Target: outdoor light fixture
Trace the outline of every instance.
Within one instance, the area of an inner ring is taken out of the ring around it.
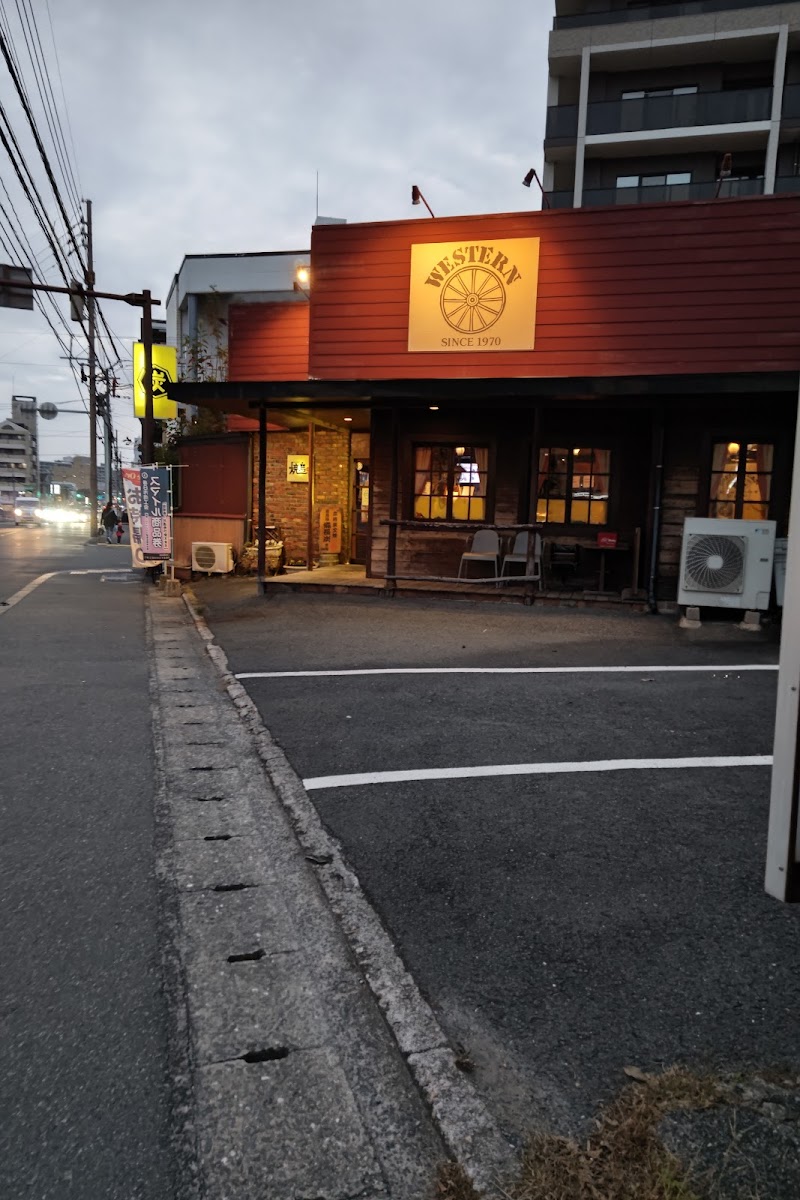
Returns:
[[[295,278],[293,282],[293,291],[303,293],[308,299],[309,295],[308,285],[310,284],[310,271],[307,265],[297,265],[295,272]]]
[[[346,416],[342,419],[347,423],[352,422],[353,418],[350,416]]]
[[[550,208],[549,200],[537,173],[534,168],[530,168],[525,175],[522,181],[523,186],[530,188],[532,182],[535,180],[540,190],[542,198],[542,205],[546,208]]]
[[[717,185],[715,193],[715,199],[719,196],[723,180],[730,178],[732,171],[732,157],[731,153],[725,153],[722,160],[717,181]]]
[[[428,211],[431,217],[435,217],[427,201],[417,185],[412,185],[411,194],[411,199],[412,205],[419,205],[421,201]]]
[[[439,406],[429,406],[429,411],[433,411],[434,412],[439,410]]]

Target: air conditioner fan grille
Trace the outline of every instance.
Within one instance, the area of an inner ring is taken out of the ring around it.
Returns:
[[[199,544],[194,547],[194,556],[197,567],[201,570],[212,570],[216,564],[216,554],[214,549],[210,545],[204,544]]]
[[[742,590],[744,582],[745,539],[733,535],[698,534],[690,537],[686,550],[684,582],[686,586],[698,590],[713,592],[737,592]]]

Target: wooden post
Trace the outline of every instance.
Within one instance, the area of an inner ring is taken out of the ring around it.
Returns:
[[[258,476],[258,540],[257,569],[258,587],[260,594],[264,593],[264,582],[266,574],[266,480],[267,458],[267,407],[262,403],[259,407],[259,424],[258,437],[259,453]]]
[[[309,423],[308,432],[308,455],[309,463],[308,486],[307,529],[307,570],[313,570],[313,538],[314,516],[314,459],[315,437],[315,427],[312,419]]]
[[[524,523],[537,522],[539,463],[539,459],[541,440],[541,428],[542,406],[537,403],[534,408],[531,447],[529,500],[528,511],[524,516]],[[534,531],[528,530],[527,552],[525,574],[528,576],[532,575],[535,562],[536,535]],[[533,603],[534,585],[532,581],[525,584],[525,592],[524,603],[529,606]]]
[[[529,529],[527,532],[527,540],[525,574],[528,578],[525,587],[524,603],[528,606],[533,605],[534,591],[535,584],[532,577],[535,572],[535,557],[536,539],[537,535],[535,531]]]
[[[394,523],[397,519],[398,485],[398,411],[396,401],[391,410],[391,464],[389,501],[390,519]],[[393,595],[395,588],[396,556],[397,524],[391,523],[388,531],[387,564],[385,587],[386,595]]]

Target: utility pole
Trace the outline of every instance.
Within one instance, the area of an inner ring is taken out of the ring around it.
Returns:
[[[110,405],[111,391],[108,370],[102,370],[105,386],[105,394],[97,400],[102,399],[102,411],[104,426],[105,476],[106,501],[113,498],[113,444]]]
[[[142,338],[144,357],[144,365],[145,415],[142,422],[142,464],[151,465],[154,460],[154,427],[152,377],[152,344],[153,340],[152,323],[152,299],[150,290],[143,290]]]
[[[86,297],[88,308],[88,365],[89,407],[89,461],[89,501],[91,537],[95,533],[97,525],[97,404],[95,373],[96,367],[96,351],[95,347],[96,327],[96,314],[94,292],[95,279],[93,265],[92,202],[87,199],[87,264],[85,273]]]

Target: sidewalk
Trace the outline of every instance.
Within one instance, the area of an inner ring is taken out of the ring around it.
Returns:
[[[0,608],[3,670],[0,691],[0,746],[2,753],[0,884],[2,963],[0,979],[0,1195],[17,1200],[176,1200],[182,1164],[170,1139],[166,1012],[160,984],[156,887],[153,875],[152,732],[140,586],[63,572],[49,579],[15,606]]]
[[[360,888],[340,862],[310,850],[311,821],[300,831],[302,847],[258,755],[258,730],[247,726],[248,703],[242,688],[224,675],[219,651],[199,634],[182,599],[168,598],[154,590],[150,595],[159,775],[159,871],[167,916],[167,967],[173,1011],[180,1018],[183,986],[186,994],[185,1029],[176,1023],[172,1040],[187,1047],[183,1068],[189,1081],[184,1141],[198,1148],[198,1195],[230,1200],[368,1197],[372,1200],[427,1200],[435,1195],[435,1173],[450,1156],[418,1089],[422,1079],[440,1107],[439,1122],[484,1183],[511,1160],[508,1150],[468,1082],[458,1072],[444,1037],[401,966],[386,947],[375,948],[382,934],[364,927],[363,960],[357,965],[329,903],[333,892],[356,925]],[[364,976],[386,986],[389,1024]]]

